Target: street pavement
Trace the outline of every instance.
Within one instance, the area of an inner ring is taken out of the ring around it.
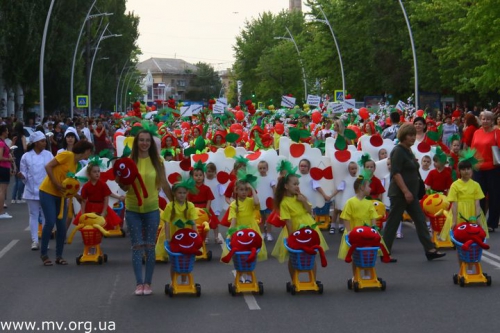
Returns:
[[[230,296],[227,286],[233,280],[233,267],[219,262],[222,247],[211,240],[208,246],[214,257],[211,262],[196,262],[193,271],[195,282],[202,284],[201,297],[177,296],[171,298],[164,294],[164,285],[169,282],[170,264],[157,263],[153,283],[153,296],[134,296],[135,283],[131,263],[130,238],[103,238],[102,249],[108,256],[108,263],[101,265],[76,265],[75,258],[84,250],[80,234],[76,234],[72,245],[65,245],[64,256],[69,262],[68,266],[43,267],[38,251],[30,251],[27,204],[9,204],[8,212],[15,218],[0,221],[0,325],[10,322],[32,322],[38,326],[33,330],[22,329],[17,332],[42,331],[42,322],[49,321],[62,327],[44,331],[107,332],[260,332],[371,332],[466,332],[497,331],[500,294],[500,233],[492,234],[490,241],[491,250],[483,252],[482,269],[493,277],[493,286],[469,286],[462,288],[452,282],[453,274],[459,272],[456,251],[449,249],[447,257],[428,263],[411,223],[404,223],[404,239],[396,240],[392,252],[398,263],[384,264],[379,261],[376,266],[377,274],[387,282],[387,291],[361,291],[357,293],[347,289],[347,280],[351,275],[351,266],[336,258],[341,236],[324,233],[331,249],[327,252],[328,268],[318,268],[318,279],[324,284],[324,294],[302,293],[293,296],[284,289],[289,278],[286,264],[280,264],[274,258],[258,263],[255,272],[258,279],[264,283],[264,295]],[[49,255],[54,261],[55,241],[51,239]],[[268,250],[271,254],[275,242],[268,243]],[[0,331],[15,331],[4,328],[0,327]],[[274,237],[280,230],[274,229]]]

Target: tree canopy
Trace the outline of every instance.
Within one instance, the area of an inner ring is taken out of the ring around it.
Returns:
[[[279,100],[284,93],[292,93],[301,104],[304,95],[299,57],[290,41],[274,39],[286,35],[286,28],[290,29],[300,51],[308,82],[308,90],[312,92],[313,82],[321,82],[321,93],[333,94],[333,90],[342,89],[342,84],[339,60],[329,27],[315,19],[324,19],[317,5],[322,8],[332,27],[338,42],[343,62],[347,91],[359,100],[368,95],[394,95],[392,102],[408,97],[414,91],[414,67],[409,35],[402,10],[398,1],[376,0],[316,0],[307,2],[307,14],[284,11],[276,15],[265,13],[246,23],[234,46],[236,60],[233,67],[234,79],[243,81],[243,100],[250,96],[250,92],[256,91],[255,101]],[[488,102],[493,98],[497,98],[500,91],[500,55],[496,52],[500,41],[500,6],[493,0],[407,0],[404,3],[412,28],[418,62],[419,91],[451,95],[473,102]]]
[[[140,52],[137,45],[139,18],[132,13],[126,13],[126,0],[98,0],[91,14],[112,13],[114,15],[93,18],[88,21],[89,29],[84,29],[78,50],[75,72],[74,89],[75,95],[87,93],[86,70],[90,65],[85,59],[91,59],[103,28],[109,23],[109,32],[113,34],[121,34],[121,37],[103,40],[100,44],[92,75],[92,105],[112,110],[115,103],[115,93],[119,74],[127,61],[137,61],[137,56]],[[50,1],[26,0],[20,1],[9,0],[0,2],[0,59],[3,69],[3,77],[7,86],[11,87],[20,84],[24,91],[26,106],[31,107],[39,100],[39,61],[42,36]],[[67,0],[55,2],[50,21],[46,43],[44,69],[45,103],[46,112],[59,111],[68,113],[70,106],[70,81],[72,60],[77,38],[86,15],[93,1]],[[88,42],[91,47],[88,55],[85,47]]]

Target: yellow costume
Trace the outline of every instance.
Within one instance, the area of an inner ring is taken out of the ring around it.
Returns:
[[[189,202],[185,203],[181,205],[177,200],[169,203],[168,204],[165,209],[161,215],[161,219],[168,222],[170,225],[170,237],[174,236],[173,235],[179,228],[173,224],[178,220],[182,220],[180,221],[186,222],[190,220],[194,222],[198,219],[198,213],[196,208],[193,203]],[[173,207],[175,210],[173,220],[171,217]],[[192,227],[196,230],[196,226]],[[175,201],[175,209],[174,207],[174,203]]]
[[[456,202],[458,207],[457,211],[458,215],[457,223],[465,222],[460,218],[460,214],[467,219],[472,216],[476,216],[475,202],[484,198],[485,197],[479,184],[471,179],[465,182],[461,179],[457,179],[451,186],[447,198],[450,203]],[[447,214],[447,218],[440,234],[440,238],[443,240],[449,240],[449,235],[453,221],[453,215],[451,211]],[[489,237],[486,220],[482,211],[481,210],[480,216],[477,220],[477,223],[483,228],[486,233],[487,237]]]
[[[57,166],[53,168],[53,174],[55,179],[61,184],[67,177],[67,172],[75,173],[77,166],[74,159],[74,153],[69,151],[65,151],[58,154],[54,157],[57,160],[58,164]],[[42,182],[39,189],[45,192],[54,196],[61,197],[62,195],[58,188],[56,186],[50,179],[47,175]]]
[[[371,200],[365,199],[360,200],[357,196],[355,196],[348,199],[341,214],[340,218],[349,222],[350,228],[351,230],[356,227],[367,225],[371,226],[371,220],[375,220],[379,218],[379,216],[376,211]],[[348,245],[345,241],[345,236],[350,232],[346,229],[343,234],[341,240],[338,257],[339,259],[344,260],[349,249]]]
[[[230,205],[229,210],[228,221],[232,221],[234,217],[236,220],[236,227],[243,226],[252,229],[262,236],[258,225],[258,221],[255,217],[255,210],[259,210],[259,208],[256,208],[253,197],[248,197],[244,200],[234,200]],[[267,259],[267,250],[264,241],[257,257],[257,261],[262,261]],[[224,246],[221,258],[229,253],[228,248]]]
[[[314,220],[304,207],[302,203],[298,200],[296,196],[290,197],[285,196],[280,204],[280,220],[290,220],[292,225],[292,233],[299,229],[301,225],[305,225],[310,226],[316,223]],[[288,238],[288,232],[286,227],[283,228],[277,240],[274,248],[271,254],[278,259],[281,264],[288,259],[288,252],[284,245],[284,238]],[[323,247],[324,251],[328,251],[328,246],[321,232],[318,231],[321,246]]]

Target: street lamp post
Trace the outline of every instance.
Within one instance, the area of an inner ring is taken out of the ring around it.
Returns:
[[[92,15],[90,15],[91,12],[97,0],[94,0],[88,11],[84,21],[82,24],[78,37],[75,47],[73,57],[71,70],[70,91],[70,113],[71,117],[73,117],[74,107],[73,108],[74,98],[74,73],[77,53],[80,41],[85,25],[88,20],[96,17],[113,15],[113,13],[103,13]]]
[[[134,76],[137,77],[137,75],[136,73],[133,73],[132,73],[129,78],[125,89],[125,93],[124,97],[125,101],[125,108],[127,104],[127,97],[129,85],[131,81]],[[129,101],[130,103],[130,99],[129,97]],[[135,76],[134,74],[135,74],[136,74]]]
[[[329,28],[333,38],[335,44],[339,59],[341,72],[342,80],[342,84],[343,96],[345,96],[346,89],[345,86],[345,77],[344,72],[343,63],[338,42],[335,35],[331,25],[320,5],[318,5],[319,9],[321,12],[324,18],[323,20],[319,19],[314,19],[318,22],[320,22],[326,24]]]
[[[128,76],[131,69],[135,67],[133,66],[129,66],[126,73],[125,74],[122,85],[120,92],[120,107],[123,113],[124,107],[123,101],[124,91],[123,93],[125,86],[125,81],[127,80],[127,76]]]
[[[305,101],[307,101],[307,81],[306,76],[305,69],[303,65],[300,52],[293,36],[287,27],[286,26],[286,30],[288,34],[291,37],[274,37],[274,39],[287,40],[292,41],[295,47],[299,57],[299,61],[302,69],[303,78],[305,94]]]
[[[91,94],[92,76],[93,68],[96,56],[99,49],[100,42],[108,38],[115,37],[120,37],[121,35],[116,34],[112,34],[104,36],[104,34],[107,30],[109,23],[107,23],[101,34],[95,49],[92,60],[90,70],[89,76],[88,91],[88,106],[89,110],[88,112],[89,118],[91,115]]]
[[[46,40],[47,32],[50,20],[51,15],[55,0],[52,0],[48,11],[44,28],[41,46],[39,67],[39,74],[40,106],[40,116],[42,120],[44,117],[44,67],[44,57]]]
[[[127,59],[127,60],[124,65],[120,73],[120,75],[117,84],[115,96],[115,104],[116,112],[119,112],[118,99],[118,93],[121,80],[121,78],[126,67],[130,59]]]
[[[415,88],[415,110],[418,110],[419,105],[419,99],[418,80],[418,74],[417,59],[414,41],[412,33],[411,25],[404,6],[402,2],[402,0],[399,0],[400,5],[403,12],[408,29],[412,50],[414,64]]]

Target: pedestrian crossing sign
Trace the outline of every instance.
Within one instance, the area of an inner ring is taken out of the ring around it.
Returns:
[[[84,108],[88,107],[88,95],[77,95],[76,98],[76,107],[79,108]]]
[[[344,101],[344,91],[342,90],[336,90],[334,91],[335,93],[335,97],[334,101],[336,102],[340,102]]]

